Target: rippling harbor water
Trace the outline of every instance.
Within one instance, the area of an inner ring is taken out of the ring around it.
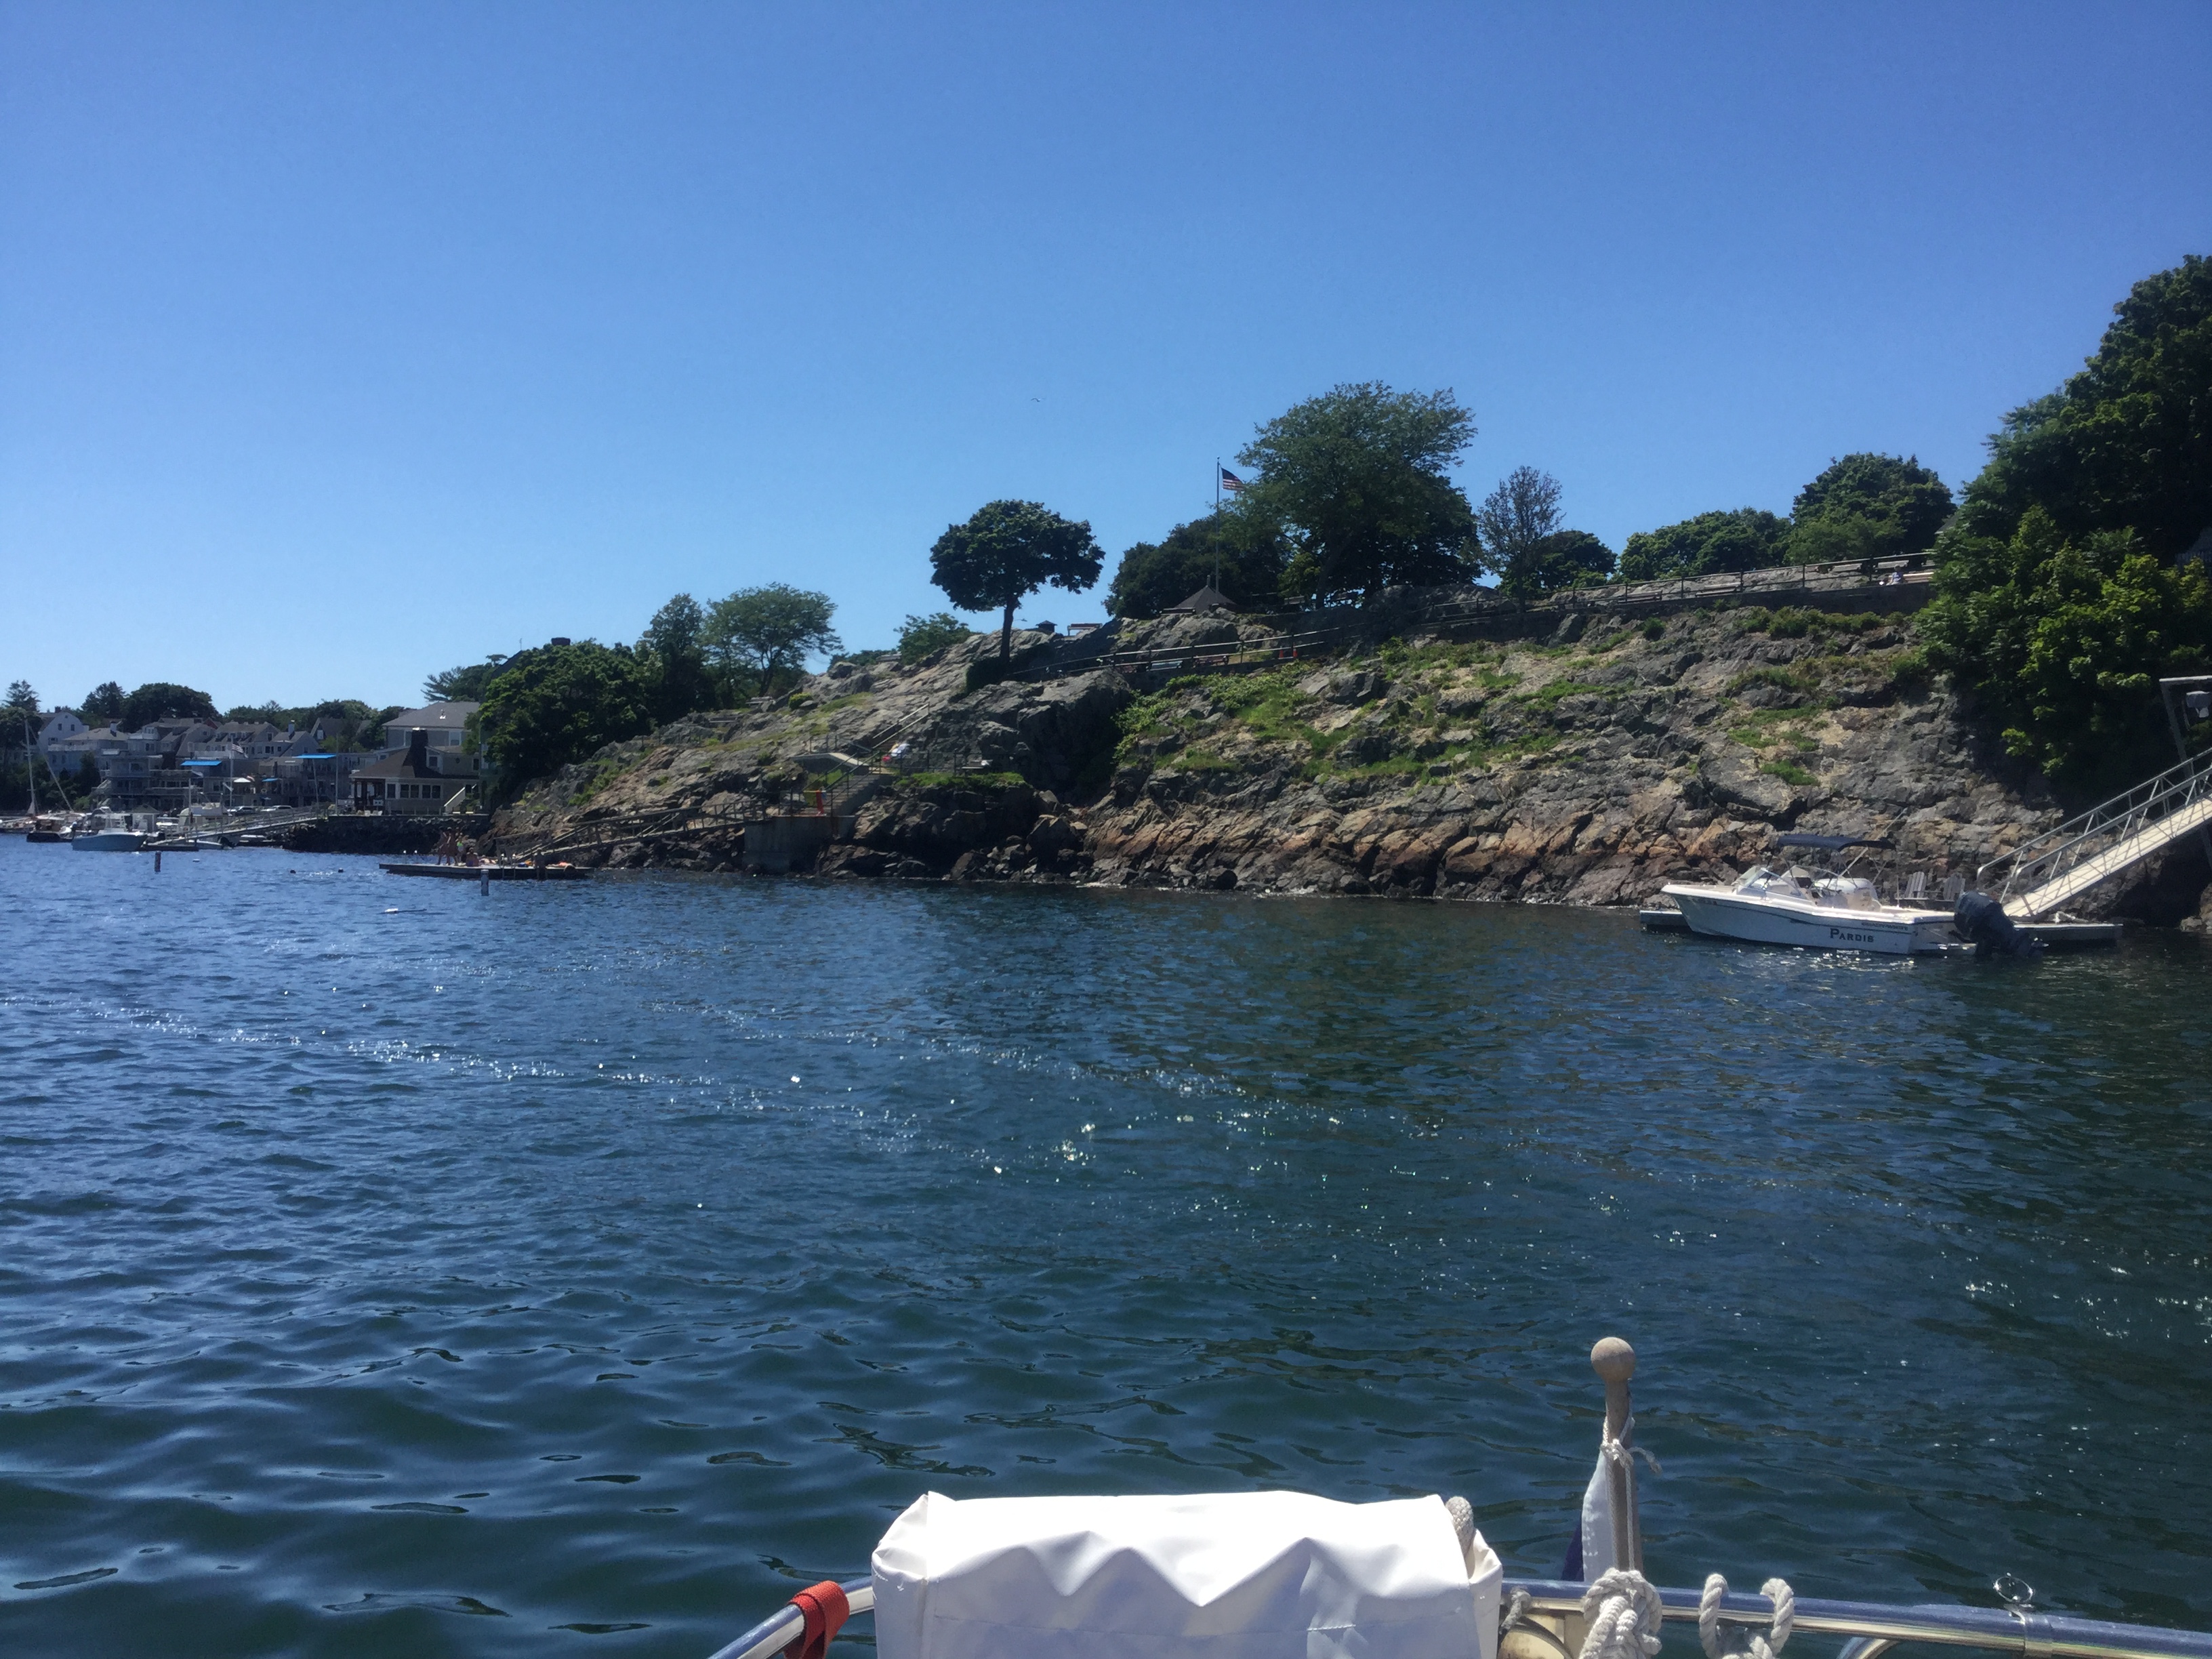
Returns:
[[[2184,937],[2034,964],[1872,961],[1643,935],[1621,915],[1512,908],[616,877],[544,889],[397,881],[367,860],[244,852],[152,860],[0,843],[0,1651],[30,1655],[706,1654],[806,1581],[863,1571],[873,1539],[914,1495],[1298,1487],[1348,1498],[1464,1492],[1514,1572],[1556,1571],[1597,1429],[1589,1343],[1614,1331],[1638,1345],[1640,1437],[1666,1467],[1644,1484],[1649,1564],[1662,1583],[1787,1575],[1801,1594],[1977,1600],[2008,1570],[2061,1608],[2201,1626],[2212,1622],[2212,1158],[2211,951]]]

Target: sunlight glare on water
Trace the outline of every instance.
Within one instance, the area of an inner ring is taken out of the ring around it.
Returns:
[[[0,1651],[56,1655],[706,1654],[805,1583],[860,1573],[887,1521],[915,1496],[1297,1487],[1351,1499],[1463,1492],[1514,1573],[1556,1572],[1598,1426],[1589,1345],[1610,1332],[1637,1344],[1649,1567],[1661,1583],[1787,1576],[1802,1595],[1976,1600],[2011,1571],[2061,1609],[2202,1626],[2212,1622],[2203,1486],[2212,1395],[2207,950],[2193,938],[2136,937],[2119,953],[2019,963],[1824,956],[1640,934],[1626,915],[1528,908],[623,877],[547,888],[393,880],[368,860],[246,851],[153,860],[0,841]]]

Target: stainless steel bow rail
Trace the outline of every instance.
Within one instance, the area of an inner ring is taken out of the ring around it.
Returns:
[[[2045,914],[2212,821],[2212,750],[2177,764],[1984,865],[1977,872],[1977,884],[1986,891],[1996,872],[2004,869],[2004,880],[1996,893],[2008,913],[2020,921]]]
[[[787,1605],[715,1652],[710,1659],[766,1659],[797,1641],[804,1632],[805,1618],[795,1606]],[[864,1577],[841,1583],[854,1616],[873,1611],[872,1580]]]
[[[1847,1659],[1875,1659],[1893,1644],[1912,1643],[2021,1655],[2026,1659],[2172,1659],[2212,1655],[2212,1635],[2063,1616],[2026,1607],[1990,1609],[1945,1605],[1900,1606],[1799,1596],[1795,1602],[1795,1631],[1845,1636]],[[1509,1601],[1516,1589],[1528,1594],[1528,1612],[1579,1623],[1586,1585],[1571,1581],[1508,1579],[1504,1589]],[[1765,1628],[1773,1617],[1772,1606],[1764,1595],[1732,1592],[1722,1600],[1722,1622]],[[1695,1625],[1699,1614],[1700,1590],[1662,1588],[1664,1620]]]
[[[1944,1604],[1896,1605],[1796,1597],[1793,1631],[1845,1638],[1836,1659],[1877,1659],[1902,1643],[2021,1656],[2021,1659],[2212,1659],[2212,1634],[2064,1616],[2034,1608],[2033,1589],[2008,1574],[1991,1587],[2006,1606],[1993,1609]],[[1569,1580],[1507,1578],[1502,1585],[1500,1659],[1575,1659],[1585,1639],[1583,1607],[1589,1584]],[[1628,1382],[1635,1370],[1635,1352],[1626,1341],[1608,1336],[1591,1350],[1592,1367],[1606,1382],[1607,1412],[1601,1444],[1625,1446],[1632,1440]],[[792,1646],[805,1632],[805,1614],[788,1604],[714,1653],[711,1659],[765,1659]],[[1632,1480],[1626,1455],[1613,1460],[1615,1559],[1641,1566],[1642,1551]],[[1775,1619],[1776,1605],[1762,1594],[1728,1593],[1717,1601],[1720,1623],[1765,1631]],[[1698,1589],[1656,1589],[1663,1621],[1698,1624],[1704,1592]],[[864,1577],[841,1583],[852,1614],[873,1612],[873,1583]],[[1019,1659],[1018,1655],[977,1654],[973,1659]]]
[[[1796,1632],[1847,1638],[1842,1659],[1874,1659],[1901,1642],[2022,1656],[2022,1659],[2204,1659],[2212,1655],[2212,1635],[2063,1616],[2027,1607],[1989,1609],[1942,1605],[1905,1606],[1799,1597],[1796,1602]],[[1526,1612],[1565,1625],[1577,1635],[1586,1585],[1565,1580],[1507,1579],[1503,1586],[1505,1604],[1522,1591],[1529,1597]],[[799,1638],[805,1621],[797,1608],[787,1606],[717,1650],[711,1659],[768,1659]],[[1732,1592],[1722,1601],[1722,1622],[1764,1629],[1772,1618],[1772,1605],[1762,1595]],[[1666,1621],[1696,1624],[1701,1592],[1689,1589],[1660,1589]],[[872,1582],[863,1577],[842,1583],[854,1616],[873,1610]]]

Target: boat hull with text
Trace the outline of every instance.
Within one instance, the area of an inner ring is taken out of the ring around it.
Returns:
[[[1708,937],[1809,948],[1905,955],[1941,952],[1954,940],[1950,913],[1887,906],[1858,908],[1771,894],[1747,894],[1717,886],[1669,883],[1661,891],[1680,910],[1690,931]]]

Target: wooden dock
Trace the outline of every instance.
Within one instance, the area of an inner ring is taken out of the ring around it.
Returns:
[[[540,881],[572,881],[586,879],[592,873],[589,870],[569,864],[557,864],[541,867],[526,865],[471,865],[394,861],[380,863],[382,870],[390,874],[474,882]]]

